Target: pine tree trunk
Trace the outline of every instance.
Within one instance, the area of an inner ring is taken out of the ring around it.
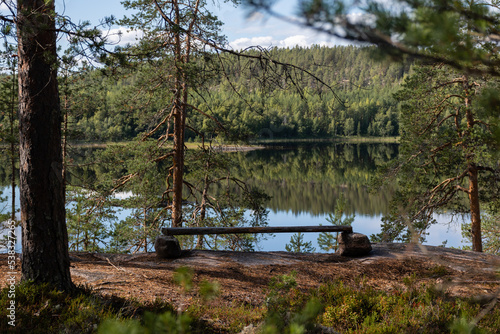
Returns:
[[[210,165],[208,160],[206,166],[204,181],[204,186],[203,190],[202,197],[199,222],[201,223],[205,221],[206,215],[206,210],[208,193],[209,185],[210,185],[208,177],[208,169]],[[198,235],[197,243],[196,245],[196,249],[201,249],[203,248],[204,236],[202,235]]]
[[[172,212],[172,227],[182,227],[182,193],[183,187],[184,155],[184,121],[183,108],[179,107],[175,107],[178,109],[174,113],[174,147],[173,170],[173,189]]]
[[[38,0],[18,0],[18,22],[17,26],[19,63],[18,68],[19,77],[20,181],[21,218],[23,230],[22,239],[22,281],[32,280],[36,283],[49,283],[60,289],[69,290],[75,288],[71,281],[69,266],[68,239],[66,227],[62,170],[61,135],[61,116],[57,80],[56,57],[56,37],[54,15],[54,1]]]
[[[469,179],[469,195],[471,218],[471,225],[472,243],[472,247],[473,251],[482,252],[481,224],[480,209],[479,197],[478,184],[478,169],[474,164],[470,164],[468,169]]]
[[[182,227],[182,200],[184,172],[184,156],[185,152],[184,145],[184,141],[186,109],[183,99],[187,93],[185,85],[183,81],[183,70],[182,47],[180,31],[175,32],[175,68],[176,72],[175,85],[174,108],[174,147],[173,170],[173,189],[172,212],[172,227]],[[172,5],[175,12],[175,24],[180,25],[180,9],[177,1],[173,1]]]
[[[10,94],[10,137],[11,143],[10,147],[11,151],[10,153],[11,157],[11,188],[12,192],[11,197],[11,220],[14,221],[16,220],[16,214],[15,210],[16,196],[15,192],[16,184],[16,165],[15,165],[17,154],[18,156],[18,150],[16,150],[16,146],[14,132],[14,124],[16,116],[15,114],[16,110],[15,103],[16,96],[17,94],[15,90],[16,88],[16,84],[15,67],[16,65],[14,60],[12,60],[12,73],[11,71],[12,78]]]
[[[473,251],[482,252],[481,224],[479,196],[478,179],[478,170],[477,166],[474,162],[474,151],[466,146],[467,155],[466,156],[468,163],[468,170],[469,186],[468,193],[470,205],[471,223],[472,247]],[[471,84],[470,84],[467,76],[464,76],[464,85],[465,97],[464,101],[465,107],[465,113],[467,124],[467,134],[469,135],[473,132],[473,128],[475,125],[474,115],[472,111],[470,92]]]

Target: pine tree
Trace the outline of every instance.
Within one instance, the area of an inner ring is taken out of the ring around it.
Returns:
[[[496,163],[498,158],[495,152],[495,144],[488,118],[488,112],[484,110],[478,100],[488,83],[481,78],[457,73],[444,65],[420,67],[414,75],[407,79],[402,90],[395,95],[401,102],[401,141],[400,156],[396,165],[389,169],[388,173],[398,175],[400,191],[394,198],[392,216],[386,217],[387,223],[382,230],[393,230],[385,235],[392,238],[407,228],[418,235],[425,231],[434,221],[433,213],[446,210],[456,213],[469,213],[471,222],[472,247],[474,251],[482,251],[481,230],[481,214],[480,203],[492,201],[500,195],[498,180],[499,171]],[[460,195],[465,193],[467,200]]]
[[[172,165],[169,171],[166,182],[169,186],[168,196],[171,200],[172,226],[182,226],[182,208],[185,166],[185,135],[187,124],[188,112],[199,112],[208,115],[191,105],[189,99],[190,90],[197,86],[196,81],[201,79],[200,72],[193,58],[196,53],[200,51],[200,41],[212,40],[218,43],[222,40],[218,33],[218,29],[221,23],[208,11],[204,1],[198,1],[194,3],[183,3],[176,0],[161,2],[156,1],[148,2],[140,0],[124,1],[125,8],[136,9],[137,13],[121,22],[135,29],[141,29],[145,35],[135,50],[148,56],[149,61],[155,65],[142,67],[149,70],[150,79],[148,83],[152,94],[157,94],[156,90],[169,91],[173,93],[161,96],[163,105],[156,117],[161,119],[157,126],[147,133],[146,137],[152,136],[159,130],[164,131],[159,137],[159,142],[167,142],[173,139],[173,147],[169,156],[172,160]]]
[[[338,226],[351,226],[355,219],[355,215],[346,215],[347,206],[347,202],[345,197],[342,192],[336,202],[334,213],[329,213],[327,221],[333,225]],[[318,238],[318,244],[320,248],[325,251],[336,250],[338,249],[337,233],[334,234],[326,232],[321,232]]]
[[[64,290],[73,289],[69,268],[68,241],[65,218],[64,184],[62,179],[61,116],[57,81],[55,12],[54,1],[31,1],[19,0],[17,4],[18,68],[19,77],[20,181],[21,220],[23,225],[22,280],[32,280],[36,283],[50,283]]]

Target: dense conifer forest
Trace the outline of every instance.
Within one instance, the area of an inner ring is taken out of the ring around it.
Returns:
[[[269,58],[284,63],[293,65],[293,68],[265,66],[257,60],[244,59],[231,55],[204,57],[199,68],[206,68],[206,73],[199,74],[196,79],[204,81],[203,88],[191,92],[192,107],[203,111],[219,122],[227,130],[225,134],[234,139],[243,140],[287,138],[328,138],[342,136],[397,136],[399,130],[398,107],[392,96],[408,73],[412,71],[412,62],[408,61],[402,63],[373,59],[374,47],[337,46],[332,48],[315,46],[310,48],[272,49],[265,52]],[[110,75],[104,70],[94,68],[60,81],[69,106],[69,126],[71,139],[86,141],[113,141],[130,139],[149,130],[158,123],[155,117],[163,106],[159,96],[146,98],[137,92],[137,87],[151,75],[151,71],[120,69],[120,76]],[[199,133],[186,129],[187,140],[200,140],[200,134],[211,137],[217,134],[217,122],[192,111],[188,125],[194,129]]]

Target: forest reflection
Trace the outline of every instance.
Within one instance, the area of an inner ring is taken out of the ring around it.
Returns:
[[[385,143],[315,143],[284,144],[267,145],[264,149],[242,152],[225,153],[231,158],[229,174],[245,181],[249,186],[258,187],[272,197],[266,206],[274,212],[287,211],[295,214],[306,213],[313,215],[323,215],[332,212],[336,201],[342,191],[347,201],[347,213],[372,216],[386,213],[389,201],[394,191],[394,186],[388,185],[381,191],[370,193],[367,188],[377,167],[397,157],[398,153],[398,145]],[[123,171],[119,170],[111,170],[109,165],[101,165],[95,154],[101,149],[82,147],[75,147],[71,150],[69,184],[76,185],[97,186],[96,181],[114,176],[118,178]],[[7,159],[0,159],[0,186],[5,189],[10,183],[10,170]],[[222,191],[227,191],[224,185],[213,186],[214,195]],[[158,169],[158,180],[165,180],[166,170]],[[234,188],[234,195],[238,196],[238,189]]]
[[[362,143],[353,144],[341,143],[315,143],[311,144],[282,144],[269,146],[264,149],[247,152],[230,153],[234,161],[231,174],[245,180],[250,186],[257,186],[265,191],[271,198],[267,206],[272,211],[289,211],[296,214],[307,213],[314,215],[321,215],[333,212],[336,201],[342,191],[347,201],[347,213],[353,213],[372,216],[386,213],[389,201],[394,191],[394,186],[388,185],[381,191],[370,193],[368,187],[371,178],[376,171],[377,167],[397,157],[398,151],[398,144]]]

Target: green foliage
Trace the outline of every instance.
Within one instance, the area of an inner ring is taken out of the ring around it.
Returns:
[[[77,188],[72,189],[70,187],[67,196],[67,202],[71,204],[66,208],[67,220],[67,225],[69,241],[69,249],[75,251],[97,252],[102,251],[108,248],[108,238],[110,235],[110,225],[116,218],[114,209],[107,204],[105,199],[101,195]]]
[[[188,111],[190,129],[186,129],[186,140],[197,138],[229,139],[318,138],[344,136],[397,136],[399,131],[398,111],[391,96],[404,78],[411,70],[411,63],[378,62],[370,58],[374,48],[361,48],[340,46],[332,48],[315,46],[311,48],[271,49],[268,56],[285,63],[291,63],[308,71],[325,83],[333,87],[333,92],[307,75],[296,73],[293,83],[281,84],[288,77],[268,79],[270,73],[259,62],[228,55],[221,57],[225,73],[211,55],[193,55],[192,68],[187,69],[190,83],[198,92],[191,97],[190,104],[196,108]],[[150,132],[158,122],[169,115],[164,102],[171,98],[170,90],[171,82],[162,78],[161,71],[172,72],[172,56],[165,56],[163,61],[137,62],[137,66],[114,69],[115,76],[103,75],[102,71],[93,71],[86,69],[68,79],[70,123],[75,124],[70,133],[70,138],[91,141],[132,139],[139,135]],[[221,134],[220,128],[215,119],[226,128],[226,134]],[[163,133],[168,129],[164,123],[156,130]],[[334,94],[339,95],[345,104],[337,103]],[[197,113],[196,109],[204,111],[212,118]],[[323,69],[334,65],[337,70],[333,71]],[[248,51],[248,55],[256,55],[254,51]]]
[[[174,282],[182,288],[184,292],[185,293],[189,292],[192,288],[193,287],[193,283],[192,279],[194,274],[192,269],[188,267],[181,267],[177,269],[176,269],[173,276]]]
[[[329,213],[327,220],[330,223],[335,226],[351,226],[355,219],[355,215],[346,215],[347,206],[347,202],[344,193],[341,193],[338,199],[337,198],[335,209],[333,213]],[[318,244],[322,250],[327,252],[331,250],[337,251],[338,246],[337,233],[321,232],[318,238]]]
[[[0,155],[2,158],[0,163],[6,162],[6,169],[2,178],[9,182],[11,189],[11,200],[15,193],[15,188],[18,183],[19,159],[19,132],[18,109],[18,77],[16,72],[17,66],[17,59],[15,45],[9,44],[8,39],[13,32],[12,27],[9,23],[4,23],[1,31],[4,42],[0,50],[0,68],[3,72],[0,75]],[[11,201],[9,211],[1,203],[5,200],[0,197],[0,230],[3,230],[3,222],[7,219],[17,220],[16,215],[17,211],[15,207],[15,203]]]
[[[9,243],[7,231],[9,231],[9,226],[7,224],[11,216],[11,214],[5,210],[6,205],[3,203],[6,201],[6,197],[2,197],[3,192],[0,188],[0,233],[4,234],[2,239],[0,239],[0,245],[2,248],[6,248]]]
[[[410,64],[375,63],[369,56],[372,50],[368,48],[343,47],[327,48],[316,46],[309,48],[271,49],[266,56],[284,63],[293,64],[308,71],[327,86],[322,84],[314,78],[298,71],[293,71],[293,82],[282,83],[288,78],[268,78],[270,72],[257,61],[233,58],[228,56],[224,58],[224,68],[228,77],[232,82],[232,87],[213,80],[217,89],[204,99],[199,98],[200,105],[210,105],[214,114],[231,132],[230,138],[252,139],[301,138],[325,138],[356,135],[386,136],[398,134],[397,120],[398,116],[390,97],[395,88],[395,82],[400,82],[404,74],[410,70]],[[322,67],[335,66],[336,71],[325,71]],[[211,128],[207,123],[202,128],[205,132]],[[249,56],[257,54],[253,51],[248,51]],[[387,126],[388,122],[392,122],[393,128]],[[339,103],[337,96],[346,103]],[[335,88],[330,90],[328,85]]]
[[[217,282],[211,282],[204,280],[199,284],[199,293],[200,295],[204,301],[209,301],[215,299],[221,292],[220,288],[220,284]]]
[[[485,113],[479,102],[482,90],[487,84],[484,78],[472,77],[455,72],[447,67],[437,65],[420,67],[415,70],[415,74],[407,78],[402,88],[394,97],[401,102],[401,133],[399,158],[387,166],[380,174],[380,178],[397,179],[399,188],[391,203],[391,212],[383,218],[382,232],[373,239],[378,241],[411,240],[423,241],[428,227],[436,222],[433,213],[451,212],[457,214],[472,214],[473,209],[467,197],[470,185],[470,174],[477,170],[480,193],[478,199],[482,204],[493,201],[500,196],[499,187],[494,186],[486,190],[482,185],[495,184],[498,173],[497,163],[498,157],[494,149],[490,127],[485,124]]]
[[[499,323],[500,309],[497,305],[487,313],[482,312],[482,306],[471,299],[448,296],[444,291],[432,286],[418,285],[415,274],[403,278],[403,286],[388,292],[377,290],[363,283],[350,286],[339,280],[325,284],[307,294],[297,294],[296,273],[275,277],[269,284],[270,290],[267,297],[268,315],[263,329],[263,333],[295,333],[304,333],[311,329],[316,323],[341,333],[406,333],[413,332],[436,333],[477,333],[497,333]]]
[[[442,288],[419,284],[415,274],[403,278],[402,285],[390,291],[382,291],[366,285],[362,280],[352,286],[338,280],[327,283],[308,293],[297,294],[296,273],[274,277],[269,285],[269,292],[266,301],[268,308],[268,314],[263,333],[293,333],[295,328],[300,333],[308,332],[314,324],[319,324],[340,333],[408,333],[412,332],[437,333],[497,333],[500,319],[500,307],[496,306],[484,313],[482,305],[473,299],[449,296]],[[439,266],[429,271],[433,276],[435,272],[443,273]],[[309,307],[310,313],[304,310]]]
[[[182,288],[183,293],[187,293],[191,291],[194,287],[193,278],[194,273],[192,269],[188,267],[183,266],[176,269],[173,276],[174,283]],[[217,281],[211,282],[204,280],[199,283],[199,287],[198,292],[203,301],[208,301],[213,299],[217,297],[220,293],[220,285]]]
[[[432,286],[419,285],[415,275],[405,277],[401,286],[386,292],[375,289],[362,282],[352,286],[340,281],[329,282],[309,292],[298,288],[296,272],[287,275],[277,276],[271,280],[266,301],[267,313],[260,329],[262,333],[310,333],[319,324],[341,333],[404,333],[413,332],[436,333],[497,333],[500,326],[500,309],[498,304],[485,313],[483,305],[472,299],[448,296],[445,291]],[[80,290],[70,294],[54,290],[46,285],[35,285],[28,282],[16,286],[16,329],[33,333],[60,332],[83,333],[134,333],[204,333],[221,332],[197,318],[219,319],[226,324],[224,330],[231,332],[240,332],[245,324],[258,323],[262,321],[262,310],[258,307],[247,305],[234,305],[229,309],[220,306],[216,302],[204,305],[195,303],[184,313],[175,314],[170,306],[162,302],[143,304],[115,298],[103,297],[88,290]],[[8,303],[12,300],[8,296],[9,291],[6,287],[0,294],[0,316],[5,319]],[[7,322],[0,322],[0,332],[8,332]]]
[[[414,277],[409,276],[404,281],[405,287],[389,293],[378,291],[366,286],[355,288],[347,287],[339,281],[322,287],[318,292],[318,296],[323,296],[322,302],[326,305],[325,311],[322,316],[322,324],[333,328],[338,331],[345,333],[417,332],[434,333],[448,332],[448,328],[454,328],[456,323],[467,321],[470,327],[471,321],[480,311],[480,305],[466,299],[450,298],[435,288],[415,285]],[[478,324],[475,330],[479,332],[495,330],[500,309],[496,308],[483,322]]]
[[[481,225],[483,245],[483,251],[490,254],[500,255],[500,218],[498,212],[491,211],[484,213],[481,217]],[[469,244],[472,238],[470,228],[471,223],[463,223],[461,227],[462,229],[462,235]],[[470,249],[470,246],[464,246],[463,249]]]
[[[202,303],[192,303],[186,312],[193,319],[215,319],[215,324],[218,328],[210,332],[211,328],[201,325],[201,329],[198,333],[219,333],[223,332],[234,333],[240,333],[247,326],[252,325],[252,326],[261,322],[265,311],[264,307],[260,305],[256,305],[246,302],[234,302],[230,304],[219,303],[217,299],[212,301],[206,301]]]
[[[315,299],[307,300],[307,296],[298,289],[296,279],[297,272],[293,271],[289,274],[272,278],[269,284],[269,291],[266,297],[266,304],[268,312],[263,329],[263,333],[306,333],[315,322],[316,318],[322,311],[322,307],[318,300]]]
[[[188,315],[182,314],[177,316],[169,312],[158,315],[150,312],[146,312],[143,321],[143,326],[139,320],[131,319],[127,320],[109,319],[100,324],[97,332],[100,334],[131,334],[154,333],[177,334],[191,333],[190,328],[191,320]]]
[[[373,0],[366,1],[361,7],[356,1],[300,0],[298,14],[308,27],[335,37],[358,42],[365,42],[379,46],[379,53],[389,56],[394,59],[400,59],[404,54],[434,62],[442,62],[467,72],[499,75],[498,40],[491,37],[491,32],[499,30],[500,22],[499,5],[497,0],[489,1],[471,2],[464,0],[417,0],[404,0],[396,2],[381,2]],[[273,15],[278,15],[271,9],[275,1],[267,0],[256,1],[248,0],[246,2],[255,10],[266,11]],[[349,19],[349,14],[355,11],[363,17],[371,19],[358,20]]]
[[[45,333],[49,332],[68,333],[93,333],[102,319],[109,317],[115,317],[119,311],[112,308],[110,303],[93,294],[89,291],[81,290],[70,294],[55,290],[47,284],[37,285],[28,282],[16,285],[15,295],[16,309],[16,325],[15,329],[20,329],[24,333]],[[7,307],[12,299],[8,297],[9,293],[9,288],[3,288],[0,294],[0,304],[1,306],[0,315],[3,319],[7,319]],[[7,321],[0,322],[0,332],[5,333],[9,332],[12,328],[8,326]]]
[[[296,297],[300,294],[298,294],[296,278],[297,274],[294,270],[290,274],[286,275],[277,276],[272,278],[269,284],[269,292],[266,298],[266,305],[271,312],[275,312],[281,314],[286,313],[287,307],[293,305],[298,308],[297,304],[301,303],[293,302],[295,303],[290,304],[288,299],[292,296]]]
[[[317,318],[322,312],[323,308],[318,299],[310,299],[305,305],[302,310],[290,315],[288,314],[290,318],[289,323],[283,326],[282,320],[278,319],[278,315],[274,315],[267,319],[260,333],[271,334],[301,334],[310,333],[314,328]]]
[[[151,250],[154,240],[168,217],[164,208],[168,204],[161,198],[166,189],[165,183],[157,181],[165,171],[166,165],[161,158],[169,151],[157,146],[154,140],[123,144],[107,145],[105,149],[94,150],[91,154],[82,161],[75,162],[72,175],[78,175],[75,182],[84,189],[76,197],[68,199],[75,202],[68,211],[70,233],[74,235],[77,231],[74,226],[77,222],[83,222],[83,227],[97,222],[99,226],[105,226],[106,232],[106,246],[108,250],[115,252],[126,252],[142,250],[146,252]],[[117,220],[115,213],[121,210],[128,210],[128,216],[121,220]],[[99,160],[99,164],[94,163]]]
[[[171,306],[160,300],[144,304],[111,296],[105,297],[90,290],[81,288],[70,293],[58,291],[45,284],[34,284],[29,281],[16,285],[15,291],[16,313],[16,328],[10,327],[6,321],[0,322],[0,332],[5,333],[15,332],[40,334],[49,332],[60,333],[183,333],[210,333],[215,332],[209,324],[192,318],[187,314],[175,314]],[[0,315],[3,319],[7,319],[8,309],[11,300],[9,286],[0,290]],[[211,288],[202,288],[211,291],[204,296],[208,297],[214,295],[216,283],[203,283],[207,286],[212,284]]]
[[[285,245],[285,250],[289,252],[294,252],[311,253],[315,251],[315,249],[312,245],[312,241],[306,242],[305,243],[303,239],[304,237],[303,233],[298,233],[291,236],[290,242]]]
[[[68,214],[71,238],[78,238],[80,245],[82,238],[87,238],[81,231],[93,228],[97,234],[97,227],[106,226],[106,235],[97,235],[101,239],[106,238],[105,245],[108,251],[121,252],[150,251],[161,228],[171,223],[168,207],[171,203],[167,184],[163,181],[171,162],[164,159],[170,150],[158,146],[155,140],[146,140],[145,142],[108,145],[105,149],[83,150],[75,151],[74,164],[69,182],[85,188],[78,193],[72,187],[73,196],[68,198],[69,205]],[[270,198],[255,186],[248,186],[229,174],[237,160],[231,159],[231,154],[217,153],[213,148],[209,150],[197,149],[187,155],[185,178],[192,191],[187,191],[184,206],[184,226],[265,226],[267,222],[267,211],[264,203]],[[260,235],[243,234],[218,237],[205,237],[200,247],[217,249],[252,250]],[[194,247],[196,241],[191,238],[180,239],[184,248]],[[118,221],[113,215],[118,211],[127,212],[126,217]],[[231,192],[231,185],[236,188],[235,194]]]
[[[178,310],[177,315],[170,311],[161,314],[157,314],[150,312],[145,312],[142,322],[137,319],[108,319],[102,322],[99,327],[98,333],[125,333],[129,334],[142,333],[157,333],[176,334],[191,333],[195,324],[188,312],[184,313]],[[174,271],[173,281],[182,288],[184,294],[189,293],[194,286],[193,281],[193,270],[188,267],[180,267]],[[216,297],[219,293],[220,289],[220,285],[216,282],[202,281],[199,286],[199,294],[204,302]],[[206,331],[210,329],[201,327],[201,332]]]

